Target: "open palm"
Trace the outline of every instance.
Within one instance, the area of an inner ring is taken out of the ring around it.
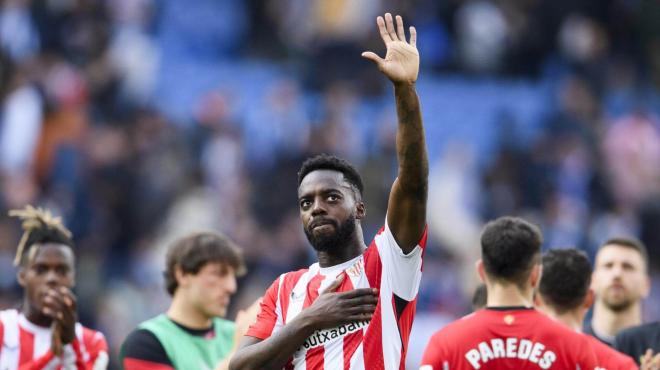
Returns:
[[[416,45],[416,31],[414,27],[410,27],[410,42],[406,42],[403,20],[400,16],[396,16],[396,31],[391,13],[386,13],[385,18],[381,17],[377,17],[377,24],[382,38],[386,46],[387,50],[385,58],[381,58],[374,53],[369,51],[362,54],[364,58],[369,59],[376,63],[379,69],[394,83],[412,83],[416,81],[419,69],[419,55]]]

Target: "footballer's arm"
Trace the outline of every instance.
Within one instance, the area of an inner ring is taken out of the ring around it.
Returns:
[[[396,145],[398,161],[398,177],[393,184],[388,205],[387,222],[397,243],[406,255],[416,247],[423,234],[426,224],[426,211],[428,180],[428,162],[420,106],[415,87],[419,66],[419,54],[416,47],[416,29],[410,26],[410,42],[406,42],[402,18],[396,15],[396,30],[391,14],[387,13],[384,17],[377,17],[377,23],[381,36],[387,47],[385,60],[370,52],[363,53],[363,57],[374,61],[381,72],[387,76],[394,85],[398,122]]]

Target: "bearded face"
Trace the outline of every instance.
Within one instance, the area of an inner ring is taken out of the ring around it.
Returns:
[[[607,245],[600,250],[597,256],[592,282],[592,286],[596,294],[598,300],[611,310],[617,312],[623,311],[636,304],[649,294],[649,284],[644,261],[640,253],[632,248],[615,245]]]
[[[298,189],[300,215],[304,232],[310,243],[316,251],[331,252],[348,246],[355,237],[357,220],[364,216],[364,208],[361,202],[356,200],[357,196],[356,190],[345,179],[341,172],[330,170],[316,170],[306,175]]]
[[[355,231],[355,216],[352,215],[340,224],[334,220],[323,220],[316,223],[312,223],[309,227],[305,228],[305,234],[308,240],[314,249],[318,251],[329,251],[335,248],[341,247],[349,243]]]
[[[625,311],[638,300],[632,292],[622,283],[617,281],[607,286],[602,294],[602,300],[609,309],[616,312]]]

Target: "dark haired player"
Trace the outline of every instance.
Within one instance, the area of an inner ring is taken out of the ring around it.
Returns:
[[[585,254],[575,249],[562,249],[548,251],[542,258],[543,273],[535,299],[536,307],[547,315],[577,332],[581,332],[582,325],[584,318],[594,299],[594,295],[590,288],[592,270],[590,262]],[[632,358],[615,350],[591,336],[585,335],[589,339],[598,359],[600,367],[606,370],[635,370],[637,366]]]
[[[124,370],[227,369],[228,360],[236,349],[237,343],[254,319],[258,307],[257,303],[245,312],[239,312],[236,323],[223,319],[231,297],[236,291],[236,277],[245,274],[245,266],[239,250],[230,240],[219,234],[211,232],[202,232],[189,235],[174,242],[166,257],[165,282],[167,291],[173,298],[167,312],[141,323],[138,328],[129,335],[123,344],[120,355],[121,364]]]
[[[505,217],[487,223],[481,237],[482,259],[477,262],[477,269],[480,277],[487,287],[487,307],[453,322],[435,334],[427,345],[420,370],[468,370],[479,369],[486,370],[501,369],[536,370],[540,369],[585,370],[597,370],[597,359],[586,337],[549,318],[532,307],[533,292],[541,277],[540,252],[542,237],[537,227],[519,218]]]
[[[57,217],[53,217],[49,211],[28,206],[24,209],[11,211],[9,215],[21,218],[24,233],[20,242],[14,263],[18,266],[18,282],[24,290],[23,303],[20,311],[12,309],[0,311],[0,370],[32,370],[51,369],[104,370],[108,365],[107,343],[102,333],[86,328],[77,322],[76,299],[71,290],[75,283],[73,243],[70,232]]]
[[[613,345],[615,336],[623,329],[642,324],[642,300],[650,293],[650,278],[648,274],[648,254],[646,248],[641,241],[630,238],[611,238],[601,245],[596,255],[592,283],[596,296],[591,322],[585,328],[585,332],[595,337],[608,345]]]
[[[251,327],[230,364],[230,369],[399,369],[403,367],[421,278],[422,256],[426,240],[426,209],[428,164],[419,104],[415,89],[420,58],[415,45],[416,35],[414,27],[410,27],[410,43],[406,42],[402,19],[396,16],[396,26],[390,13],[376,19],[381,36],[387,47],[387,54],[384,60],[369,51],[362,56],[371,60],[393,82],[398,116],[397,151],[399,170],[390,194],[385,224],[367,248],[364,242],[361,223],[366,211],[362,200],[363,184],[357,171],[345,161],[332,156],[323,155],[306,160],[299,173],[298,202],[304,232],[318,255],[318,262],[305,269],[280,275],[266,292],[256,324]]]

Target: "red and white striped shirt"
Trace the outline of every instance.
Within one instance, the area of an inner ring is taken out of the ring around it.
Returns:
[[[22,313],[13,310],[0,311],[0,356],[0,370],[67,370],[71,369],[80,370],[105,370],[108,364],[108,352],[107,343],[102,333],[83,327],[80,323],[76,323],[76,337],[71,343],[64,346],[63,356],[55,357],[50,348],[52,332],[50,328],[38,326],[28,321]]]
[[[249,329],[246,335],[262,339],[268,338],[297,316],[303,309],[311,305],[319,295],[342,273],[347,274],[337,291],[348,291],[358,288],[379,288],[379,300],[371,321],[348,324],[333,328],[317,331],[293,354],[285,368],[299,370],[342,369],[346,370],[371,369],[404,369],[405,356],[415,311],[417,296],[421,279],[422,258],[426,242],[426,231],[413,251],[405,255],[397,244],[387,224],[378,233],[363,254],[349,261],[332,267],[321,268],[317,262],[306,269],[284,274],[274,281],[265,294],[256,323]]]

